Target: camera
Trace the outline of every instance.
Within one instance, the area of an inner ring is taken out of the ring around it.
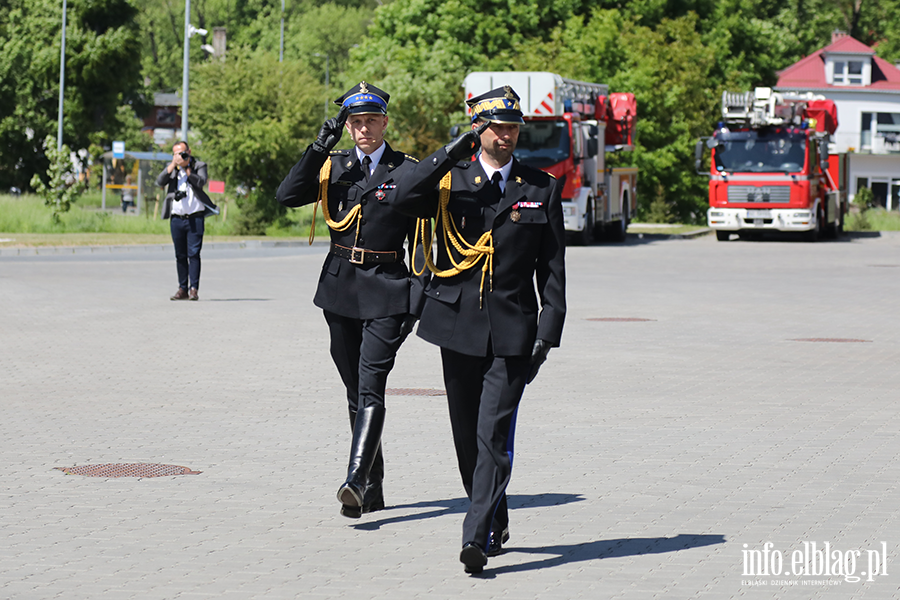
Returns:
[[[183,151],[179,153],[182,159],[185,160],[189,160],[190,156],[190,153],[185,151]]]
[[[176,191],[174,194],[174,200],[177,201],[181,200],[187,196],[187,193],[184,191]]]

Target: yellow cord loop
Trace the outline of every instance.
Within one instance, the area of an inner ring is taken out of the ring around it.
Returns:
[[[334,221],[331,216],[328,206],[328,188],[330,181],[330,177],[332,162],[330,156],[323,165],[319,174],[319,192],[317,200],[314,206],[309,238],[309,245],[313,243],[315,236],[315,231],[316,213],[318,205],[321,204],[323,215],[329,228],[335,231],[344,231],[350,228],[354,220],[356,221],[356,236],[354,240],[358,240],[361,215],[361,206],[359,203],[351,209],[345,217],[339,222]],[[354,241],[354,246],[356,246],[356,241]]]
[[[489,291],[492,291],[493,261],[494,252],[492,234],[492,230],[485,232],[474,245],[465,240],[456,226],[448,209],[451,183],[451,173],[449,172],[440,180],[439,191],[439,207],[433,231],[438,230],[438,217],[440,222],[444,245],[453,267],[442,271],[434,264],[430,250],[433,237],[428,235],[429,219],[418,219],[413,249],[412,270],[417,275],[423,275],[426,266],[435,276],[445,278],[457,275],[473,267],[484,258],[480,288],[479,305],[482,309],[483,291],[485,276],[489,274]],[[415,264],[415,251],[421,239],[424,248],[430,251],[424,252],[426,265],[419,271]],[[458,262],[452,249],[463,257]]]

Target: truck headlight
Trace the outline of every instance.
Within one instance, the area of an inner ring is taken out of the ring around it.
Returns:
[[[563,215],[566,216],[575,216],[576,214],[576,206],[574,205],[563,205]]]

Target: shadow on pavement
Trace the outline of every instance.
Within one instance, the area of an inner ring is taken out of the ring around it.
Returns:
[[[435,510],[413,514],[405,514],[394,517],[382,518],[378,520],[356,524],[354,528],[360,530],[376,530],[385,525],[419,520],[451,514],[461,514],[467,512],[469,500],[464,497],[444,500],[427,501],[398,505],[387,506],[387,510],[392,511],[411,509],[430,508]],[[545,493],[546,494],[522,495],[509,495],[507,499],[509,510],[528,508],[554,506],[583,501],[584,497],[579,494]]]
[[[715,534],[680,534],[674,537],[640,538],[630,538],[594,541],[577,544],[563,544],[551,546],[530,548],[526,547],[505,547],[505,554],[516,553],[546,555],[553,556],[539,560],[485,570],[480,576],[490,578],[499,574],[521,572],[553,567],[565,564],[600,559],[665,553],[724,543],[726,536]]]
[[[205,299],[205,301],[210,302],[263,302],[270,301],[273,299],[267,298],[214,298],[210,299]]]

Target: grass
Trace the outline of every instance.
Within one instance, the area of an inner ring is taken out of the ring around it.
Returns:
[[[643,233],[644,234],[681,234],[693,232],[708,228],[705,224],[701,225],[679,224],[660,224],[638,223],[629,225],[627,232],[635,234]]]
[[[169,223],[157,217],[153,219],[155,203],[151,197],[141,215],[121,213],[119,196],[107,193],[106,211],[101,210],[101,196],[99,192],[92,192],[81,197],[70,211],[61,215],[60,223],[53,223],[51,210],[44,206],[42,199],[33,195],[14,196],[0,195],[0,238],[14,241],[0,242],[3,246],[96,245],[155,244],[170,242]],[[220,203],[223,214],[205,219],[205,237],[211,241],[231,241],[262,238],[258,236],[237,236],[234,227],[241,210],[235,202],[227,202],[227,216],[224,204]],[[308,238],[313,206],[307,206],[296,209],[289,209],[286,217],[279,224],[268,227],[265,238]],[[316,218],[316,234],[318,239],[327,239],[328,231],[321,214]]]
[[[845,230],[850,231],[900,231],[900,211],[888,211],[880,207],[859,212],[853,212],[848,215],[845,225]]]

